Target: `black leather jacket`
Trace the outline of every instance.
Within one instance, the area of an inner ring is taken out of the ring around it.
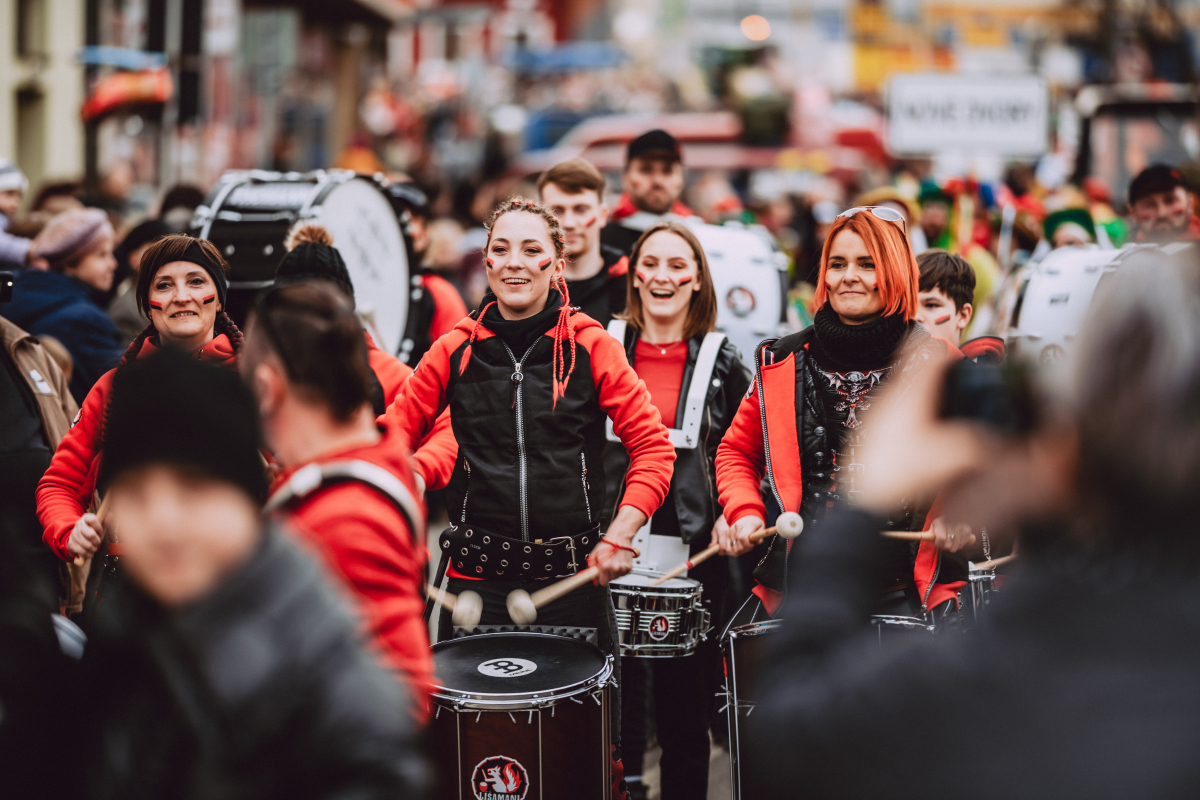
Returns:
[[[722,513],[716,488],[714,463],[717,448],[733,419],[750,383],[751,372],[743,363],[736,347],[726,339],[718,355],[706,397],[704,414],[700,426],[700,446],[693,449],[676,449],[676,458],[670,491],[666,502],[674,502],[682,539],[688,543],[701,539],[706,541],[717,518]],[[628,464],[628,457],[621,443],[609,441],[605,450],[604,459],[607,485],[606,524],[615,514],[624,490],[623,478]],[[676,416],[670,427],[679,428],[683,422],[686,397],[690,388],[696,362],[704,335],[690,338]],[[626,331],[624,344],[629,361],[632,365],[638,336],[630,326]]]
[[[405,689],[364,646],[355,621],[315,564],[276,530],[268,530],[257,553],[209,596],[181,610],[164,610],[123,577],[106,608],[99,611],[95,633],[83,658],[86,695],[94,700],[85,745],[72,751],[86,754],[89,798],[172,798],[239,800],[243,798],[416,798],[424,796],[425,769],[414,744],[414,723]]]

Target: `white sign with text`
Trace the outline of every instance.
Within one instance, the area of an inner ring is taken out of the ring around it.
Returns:
[[[1044,82],[1036,76],[992,78],[966,75],[907,74],[892,76],[888,88],[888,147],[895,155],[924,155],[944,152],[981,153],[1011,156],[1034,156],[1046,152],[1049,120],[1048,97]]]

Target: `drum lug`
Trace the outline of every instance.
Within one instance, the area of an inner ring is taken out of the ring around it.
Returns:
[[[630,611],[630,630],[635,636],[639,630],[640,632],[640,604],[634,604]]]

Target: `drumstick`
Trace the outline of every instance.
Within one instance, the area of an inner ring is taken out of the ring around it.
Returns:
[[[903,531],[881,531],[881,535],[887,538],[911,541],[935,541],[935,536],[932,531],[911,532]]]
[[[477,627],[481,619],[482,605],[481,595],[473,591],[467,590],[456,596],[436,587],[431,584],[427,584],[426,589],[429,596],[440,605],[452,613],[452,621],[455,626],[469,629]]]
[[[508,596],[506,603],[510,616],[516,625],[532,625],[537,619],[537,609],[592,581],[599,575],[599,566],[593,566],[530,594],[520,589],[513,590]],[[641,554],[633,548],[635,557]]]
[[[111,495],[107,493],[102,499],[99,507],[95,513],[103,527],[104,518],[107,514],[109,500]],[[84,556],[76,556],[73,561],[75,566],[79,567],[83,566],[86,560]]]
[[[990,560],[979,564],[974,565],[976,569],[992,569],[1010,562],[1014,560],[1018,557],[1018,553],[1014,552],[1009,555],[995,559]]]
[[[750,534],[749,541],[754,543],[773,535],[779,535],[787,539],[795,538],[803,531],[803,519],[794,512],[784,512],[778,517],[776,526]],[[677,566],[650,584],[650,586],[658,586],[673,578],[677,577],[719,552],[719,545],[712,545],[685,562]]]

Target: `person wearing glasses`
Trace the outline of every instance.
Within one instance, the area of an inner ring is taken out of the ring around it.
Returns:
[[[893,381],[911,381],[922,363],[961,355],[943,340],[934,338],[917,322],[919,271],[907,238],[903,216],[887,207],[855,207],[838,216],[824,241],[815,300],[815,323],[804,331],[762,343],[755,354],[755,378],[717,452],[715,465],[718,490],[729,528],[713,531],[722,554],[734,556],[751,551],[750,535],[766,526],[767,512],[759,486],[766,476],[776,509],[801,513],[807,530],[819,525],[833,509],[857,498],[860,466],[856,457],[871,404],[881,387]],[[950,533],[935,525],[936,540],[914,548],[910,542],[889,540],[890,550],[878,613],[919,614],[951,605],[967,577],[966,561],[953,554],[973,541],[969,532]],[[755,569],[755,595],[771,615],[783,600],[792,548],[772,537],[766,555]],[[886,519],[886,529],[923,530],[928,508],[921,498],[911,498]],[[757,604],[737,616],[759,613]]]

